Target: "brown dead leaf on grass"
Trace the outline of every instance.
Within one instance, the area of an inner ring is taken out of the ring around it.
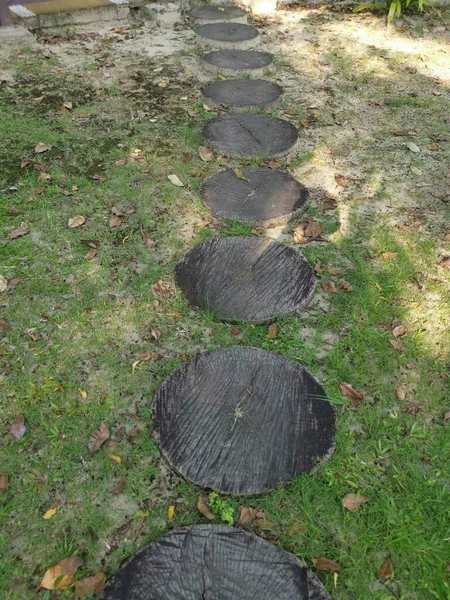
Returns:
[[[100,183],[102,183],[106,181],[107,179],[107,177],[103,175],[95,174],[92,176],[92,180],[96,181]]]
[[[235,167],[234,172],[235,177],[244,181],[247,181],[247,179],[241,170]]]
[[[441,255],[439,258],[439,266],[443,267],[444,268],[450,269],[450,256]]]
[[[106,423],[102,422],[97,430],[93,432],[89,438],[88,444],[88,448],[91,453],[98,451],[105,441],[109,439],[110,435],[109,427]]]
[[[390,344],[397,350],[400,352],[402,352],[406,350],[406,347],[402,344],[396,340],[394,339],[395,340],[390,340]]]
[[[353,493],[350,493],[345,495],[342,499],[342,506],[351,512],[355,512],[360,506],[362,504],[369,501],[371,499],[362,495]]]
[[[353,388],[351,384],[343,382],[339,384],[339,390],[342,395],[350,399],[351,403],[350,408],[353,410],[359,410],[359,404],[364,400],[364,395]]]
[[[112,217],[111,218],[109,222],[109,228],[112,229],[117,227],[124,223],[126,219],[125,218],[124,216],[120,216],[116,215]]]
[[[398,253],[396,252],[385,252],[381,254],[381,256],[383,259],[384,260],[389,260],[397,257]]]
[[[321,283],[322,287],[325,293],[335,294],[339,292],[338,291],[335,284],[333,280],[327,280],[322,282]]]
[[[40,142],[36,144],[34,150],[37,154],[46,152],[52,149],[52,145],[41,143],[43,142]]]
[[[76,216],[68,220],[68,227],[71,228],[77,228],[84,224],[86,221],[85,217],[82,215],[76,215]]]
[[[393,574],[394,571],[393,566],[392,560],[388,557],[383,563],[380,568],[377,574],[378,579],[379,578],[390,578]]]
[[[112,494],[115,495],[121,494],[126,484],[126,479],[122,477],[112,491]]]
[[[346,292],[351,292],[353,291],[353,287],[346,281],[344,279],[340,279],[339,282],[339,287],[345,291]]]
[[[322,557],[317,558],[312,558],[313,562],[317,569],[321,571],[338,571],[341,569],[340,565],[336,562],[332,560]]]
[[[404,401],[406,397],[406,393],[404,389],[404,388],[400,387],[400,386],[395,389],[395,394],[398,400],[403,401]]]
[[[82,598],[86,597],[90,593],[98,594],[104,589],[106,582],[106,576],[103,572],[99,572],[94,575],[77,581],[76,580],[75,587],[75,594],[77,598]]]
[[[9,324],[5,319],[1,318],[0,319],[0,328],[4,330],[4,331],[8,331],[11,330],[11,326]]]
[[[309,217],[307,217],[295,225],[293,232],[293,239],[294,243],[302,244],[314,241],[324,241],[321,236],[322,232],[322,228],[320,224],[315,221]]]
[[[9,484],[9,478],[8,473],[5,472],[0,474],[0,492],[5,492],[8,490]]]
[[[250,521],[254,519],[256,515],[255,513],[255,509],[254,509],[248,505],[243,505],[240,509],[240,514],[238,524],[239,526],[243,526]]]
[[[10,232],[9,234],[9,238],[13,240],[14,239],[27,235],[29,233],[29,229],[25,227],[18,227]]]
[[[266,338],[268,339],[272,339],[276,337],[277,335],[278,330],[277,325],[276,323],[271,323],[273,324],[269,325],[268,330],[266,334]]]
[[[213,151],[206,147],[202,146],[198,147],[198,151],[200,158],[203,162],[209,162],[213,160],[214,156]]]
[[[77,556],[72,556],[61,561],[61,562],[47,570],[41,582],[40,587],[49,590],[62,589],[71,585],[74,581],[76,573],[83,563],[82,559]]]
[[[200,495],[198,499],[197,507],[199,511],[203,516],[209,520],[213,520],[214,519],[214,515],[208,506],[206,497],[204,495]]]
[[[395,327],[392,332],[395,338],[401,337],[407,333],[407,329],[406,326],[402,325],[399,325]]]
[[[15,418],[11,426],[10,433],[18,440],[22,439],[25,434],[26,430],[24,415],[19,413]]]

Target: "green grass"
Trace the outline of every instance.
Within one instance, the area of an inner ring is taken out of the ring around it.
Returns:
[[[432,226],[405,232],[391,226],[388,215],[375,209],[369,216],[358,211],[358,193],[348,199],[348,234],[340,233],[337,213],[325,213],[314,205],[307,214],[320,221],[331,242],[302,248],[311,263],[323,265],[318,280],[344,278],[354,291],[322,296],[322,303],[302,315],[277,319],[278,335],[268,340],[267,325],[239,324],[238,334],[211,313],[190,308],[172,283],[175,263],[186,249],[218,232],[224,235],[251,235],[251,226],[202,222],[208,213],[195,194],[202,178],[220,169],[217,163],[202,163],[197,155],[200,126],[209,117],[186,84],[175,92],[155,97],[125,97],[118,87],[98,95],[86,83],[49,73],[33,57],[16,58],[24,79],[19,89],[0,96],[0,189],[16,184],[17,192],[1,195],[2,276],[22,282],[2,294],[0,316],[11,325],[1,339],[0,471],[9,473],[10,489],[0,494],[0,596],[9,600],[45,598],[37,589],[46,568],[76,552],[84,559],[80,578],[102,570],[111,576],[125,557],[171,528],[204,521],[196,509],[199,489],[175,476],[162,461],[151,433],[151,400],[162,381],[188,357],[204,350],[233,345],[251,345],[279,352],[306,366],[321,379],[339,415],[335,454],[311,475],[297,478],[291,484],[260,498],[213,498],[213,511],[237,520],[242,503],[262,509],[269,521],[255,530],[312,565],[312,559],[323,556],[341,564],[336,590],[332,573],[317,573],[334,598],[414,599],[450,598],[449,574],[450,436],[442,415],[449,409],[449,274],[437,265],[443,238]],[[371,141],[360,140],[358,148],[367,171],[359,186],[372,190],[374,200],[396,205],[395,189],[381,177],[397,159],[396,149],[378,151]],[[87,450],[88,437],[104,421],[110,426],[112,442],[91,457]],[[346,381],[366,395],[359,411],[352,411],[337,386]],[[355,513],[345,512],[340,499],[349,492],[360,492],[371,499]],[[422,104],[403,99],[387,102],[390,108],[408,109],[411,122],[420,125]],[[405,350],[399,353],[390,343],[393,323],[406,323]],[[119,228],[108,228],[113,206],[124,209],[132,204],[136,209]],[[12,420],[22,412],[28,430],[19,442],[9,434]],[[388,555],[394,564],[393,580],[378,581],[377,572]],[[426,126],[442,128],[444,103],[439,99],[434,120],[428,111]],[[313,151],[298,151],[290,168],[318,160]],[[42,87],[54,83],[53,101],[32,102]],[[146,101],[157,121],[130,119],[130,111],[145,110]],[[24,222],[30,233],[12,241],[8,233]],[[68,229],[68,220],[79,213],[87,220],[79,229]],[[39,141],[54,146],[50,152],[35,156],[34,147]],[[97,254],[91,261],[84,257],[91,248],[81,240],[96,240]],[[156,361],[139,361],[139,355],[149,349],[161,355]],[[175,188],[166,177],[175,172],[187,186]],[[197,112],[193,118],[183,110],[182,95],[189,95],[189,108]],[[47,522],[41,516],[55,503],[57,514]],[[330,140],[331,151],[337,156],[343,149],[339,140]],[[74,102],[74,110],[55,114],[68,99]],[[122,494],[112,495],[112,491],[122,478],[127,479]],[[343,268],[342,275],[331,276],[326,265]],[[389,129],[402,129],[394,110]],[[167,522],[167,508],[175,505],[174,521]],[[382,252],[398,252],[394,259],[382,260]],[[59,596],[67,600],[75,596],[70,587]],[[395,397],[398,386],[406,392],[404,401]],[[162,280],[162,292],[156,294],[153,286]],[[41,168],[52,178],[40,181]],[[103,183],[92,179],[93,175],[107,176]],[[110,459],[111,454],[121,457],[120,466]],[[449,211],[442,205],[441,224]],[[378,132],[382,137],[387,126],[383,121]],[[162,332],[157,341],[151,331]]]

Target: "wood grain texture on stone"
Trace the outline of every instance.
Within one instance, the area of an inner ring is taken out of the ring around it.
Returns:
[[[219,50],[208,53],[202,57],[206,68],[215,72],[234,76],[238,73],[252,73],[263,74],[266,69],[273,63],[273,55],[263,52],[252,50],[233,50]]]
[[[268,239],[255,236],[235,236],[226,238],[214,237],[195,246],[180,259],[175,270],[175,281],[191,304],[213,312],[220,320],[265,322],[279,316],[293,313],[306,305],[314,294],[316,282],[312,266],[304,256],[296,249]]]
[[[196,29],[197,38],[200,43],[206,44],[214,48],[222,48],[245,49],[251,48],[259,43],[259,33],[257,29],[247,24],[221,22],[202,25]]]
[[[197,485],[226,494],[249,495],[265,493],[289,482],[295,475],[312,472],[319,460],[329,456],[333,449],[336,419],[334,407],[325,398],[324,388],[305,368],[280,354],[250,347],[230,347],[199,354],[182,366],[166,379],[156,395],[153,406],[154,436],[159,445],[163,455],[177,472]]]
[[[319,600],[329,600],[329,596],[318,578],[293,555],[253,534],[240,529],[224,525],[203,524],[171,531],[138,552],[125,562],[105,589],[101,597],[105,600]]]
[[[217,22],[228,22],[247,23],[247,11],[237,6],[227,5],[218,5],[214,6],[208,5],[210,6],[205,6],[194,9],[190,14],[197,24],[203,24]]]
[[[283,93],[283,88],[277,84],[269,81],[256,79],[231,79],[227,80],[214,82],[203,89],[203,95],[208,99],[220,104],[234,108],[263,107],[275,104],[279,101]]]
[[[298,131],[295,126],[285,120],[265,115],[233,113],[219,116],[208,121],[202,129],[202,134],[208,145],[224,155],[269,158],[281,156],[289,152],[296,144],[298,137]]]
[[[262,167],[250,167],[242,170],[243,179],[237,176],[233,170],[225,170],[204,180],[200,188],[200,196],[211,211],[217,216],[227,220],[265,226],[281,224],[305,209],[308,203],[309,195],[308,189],[290,175],[281,171]]]

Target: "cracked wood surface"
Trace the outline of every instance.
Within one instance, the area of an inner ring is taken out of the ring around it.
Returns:
[[[253,534],[229,526],[205,524],[175,530],[162,536],[126,561],[100,597],[106,600],[298,600],[329,600],[329,596],[316,576],[293,555]]]
[[[217,236],[195,246],[178,261],[175,272],[175,284],[181,289],[191,304],[213,312],[221,320],[264,322],[281,315],[293,313],[306,305],[314,294],[316,282],[313,269],[307,259],[296,249],[266,238],[261,238],[254,236],[241,236],[222,238]]]
[[[277,102],[281,97],[283,93],[283,88],[277,84],[263,80],[237,79],[231,79],[232,80],[214,82],[203,89],[203,94],[207,99],[211,99],[218,103],[232,107],[242,107],[265,106]]]
[[[214,149],[228,155],[265,157],[270,158],[285,154],[294,147],[298,138],[298,132],[294,125],[282,119],[258,114],[236,114],[232,113],[219,116],[208,121],[203,128],[202,134],[207,143]]]
[[[243,179],[236,176],[233,170],[225,170],[204,180],[199,191],[201,197],[210,210],[217,216],[227,220],[265,226],[283,223],[306,208],[309,197],[309,193],[306,187],[289,174],[278,170],[261,167],[242,168]]]
[[[320,460],[329,456],[333,449],[336,417],[334,408],[325,398],[324,388],[305,368],[280,354],[250,347],[232,347],[201,353],[183,365],[166,379],[155,397],[153,408],[154,434],[164,456],[180,474],[197,484],[226,494],[249,495],[265,493],[288,482],[297,474],[311,472]]]

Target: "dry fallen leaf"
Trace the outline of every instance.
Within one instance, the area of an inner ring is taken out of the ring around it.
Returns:
[[[362,503],[368,502],[371,499],[362,495],[353,493],[350,493],[345,495],[342,499],[342,503],[343,507],[352,512],[356,511]]]
[[[323,290],[327,293],[329,293],[336,294],[338,291],[335,284],[332,280],[326,280],[321,283]]]
[[[206,147],[202,146],[201,145],[198,149],[198,151],[199,155],[202,161],[207,162],[208,162],[214,159],[213,151]]]
[[[83,563],[83,561],[77,556],[72,556],[61,561],[61,562],[47,570],[41,582],[40,587],[49,590],[62,589],[71,585],[74,581],[76,572]]]
[[[273,324],[269,325],[268,330],[266,334],[266,338],[268,339],[272,339],[276,337],[278,329],[277,328],[277,324],[275,323],[271,323]]]
[[[392,332],[395,338],[401,337],[407,333],[407,329],[404,325],[400,325],[396,327],[395,327]]]
[[[119,226],[125,221],[125,217],[123,216],[118,216],[116,215],[111,218],[109,222],[109,228],[115,228]]]
[[[92,179],[101,183],[105,182],[107,179],[107,177],[103,175],[96,174],[92,176]]]
[[[34,149],[35,153],[43,153],[48,151],[51,150],[52,146],[47,144],[43,144],[41,141],[40,143],[36,144]]]
[[[11,426],[10,433],[18,440],[22,439],[26,431],[25,420],[24,422],[24,417],[21,413],[15,417],[15,418]]]
[[[1,318],[0,319],[0,329],[1,327],[4,331],[8,331],[11,330],[11,326],[9,324],[5,319]]]
[[[7,290],[8,286],[8,282],[6,278],[0,275],[0,292],[3,292]]]
[[[231,330],[231,335],[236,336],[240,334],[240,328],[238,327],[232,327]]]
[[[404,145],[411,151],[415,153],[420,153],[420,149],[415,143],[411,142],[408,142]]]
[[[53,505],[53,506],[48,509],[44,514],[42,518],[45,520],[49,520],[50,519],[55,515],[57,511],[57,507]]]
[[[396,340],[394,339],[395,340],[390,340],[391,345],[397,350],[401,352],[405,351],[406,349],[406,347],[402,344]]]
[[[172,175],[168,175],[168,178],[171,183],[176,186],[180,187],[184,187],[184,184],[176,174],[170,174]]]
[[[126,483],[126,479],[122,477],[112,491],[112,494],[115,495],[122,493]]]
[[[19,237],[21,237],[28,234],[29,232],[29,230],[27,228],[23,227],[19,227],[10,232],[9,237],[11,239],[15,239]]]
[[[314,558],[312,559],[314,564],[318,570],[325,571],[337,571],[341,569],[340,565],[336,562],[332,560],[322,557],[318,557],[320,558]]]
[[[97,250],[89,250],[84,257],[87,260],[92,260],[97,256],[98,252]]]
[[[388,260],[396,257],[398,253],[396,252],[385,252],[381,254],[381,256],[384,260]]]
[[[344,290],[344,291],[349,292],[353,291],[353,287],[347,282],[343,279],[340,279],[339,282],[339,287]]]
[[[235,177],[244,181],[247,181],[247,179],[241,170],[235,167],[234,172]]]
[[[393,574],[393,565],[391,559],[388,557],[383,563],[380,568],[377,575],[380,578],[390,578]]]
[[[351,399],[355,399],[359,401],[363,400],[364,397],[362,393],[356,391],[352,386],[353,385],[343,382],[339,384],[339,389],[342,395],[343,395]]]
[[[174,516],[175,512],[175,507],[174,505],[170,505],[167,511],[167,518],[169,522],[173,521]]]
[[[89,437],[88,448],[91,453],[98,451],[105,441],[109,439],[110,433],[107,423],[102,422],[98,430],[97,430]]]
[[[77,598],[84,598],[90,593],[98,594],[102,591],[106,583],[106,576],[103,572],[99,572],[94,575],[77,581],[76,580],[75,587],[75,594]]]
[[[65,102],[63,103],[63,107],[64,107],[69,110],[72,110],[73,106],[73,103],[71,102]]]
[[[267,163],[267,166],[272,169],[279,169],[281,165],[278,161],[272,160]]]
[[[294,243],[298,243],[302,244],[317,240],[321,241],[322,228],[320,224],[316,222],[310,217],[307,217],[302,221],[296,224],[293,231],[293,239]]]
[[[395,389],[395,394],[398,400],[403,401],[404,401],[406,397],[406,393],[404,389],[400,386]]]
[[[109,457],[112,461],[119,465],[121,465],[122,461],[121,457],[116,455],[112,455],[112,453]]]
[[[79,227],[85,223],[86,221],[85,217],[82,215],[78,215],[68,220],[68,227],[71,228],[75,228]]]
[[[254,519],[255,516],[253,508],[247,505],[243,505],[240,510],[240,513],[238,525],[242,526],[253,519]]]
[[[8,490],[9,484],[9,478],[8,473],[5,472],[0,474],[0,492],[5,492]]]
[[[200,495],[198,499],[197,507],[200,513],[209,520],[213,520],[214,519],[214,515],[209,508],[206,498],[204,495]]]

